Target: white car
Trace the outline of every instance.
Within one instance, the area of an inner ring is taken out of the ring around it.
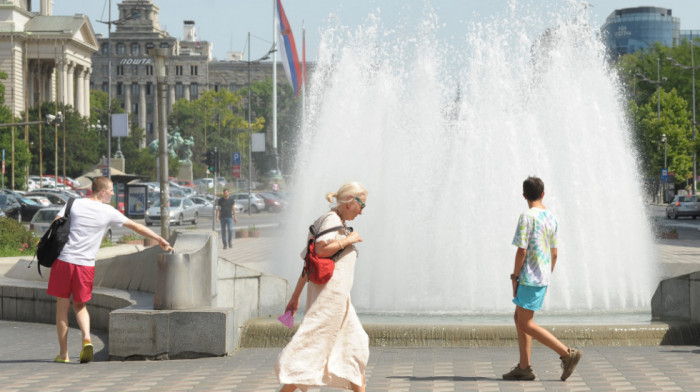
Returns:
[[[196,225],[198,221],[199,215],[198,209],[190,198],[169,198],[169,223],[174,224],[183,225],[185,221],[192,222],[192,224]],[[152,207],[147,210],[144,219],[147,226],[160,223],[160,201],[157,201]]]
[[[49,199],[43,196],[27,196],[27,198],[34,201],[40,205],[44,207],[50,207],[52,203],[49,200]]]
[[[30,191],[35,190],[39,188],[39,184],[33,180],[31,179],[29,179],[27,183],[27,191]]]

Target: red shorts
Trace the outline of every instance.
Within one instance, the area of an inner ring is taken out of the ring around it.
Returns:
[[[47,292],[47,294],[57,297],[64,298],[70,298],[72,293],[74,302],[84,303],[91,299],[94,277],[94,267],[78,265],[66,262],[56,258],[51,268]]]

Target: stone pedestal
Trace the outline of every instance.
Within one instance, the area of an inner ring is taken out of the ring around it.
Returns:
[[[120,171],[124,173],[126,173],[125,166],[125,159],[123,158],[111,158],[110,163],[112,168]]]
[[[186,180],[193,181],[193,172],[192,165],[191,161],[186,163],[181,163],[177,179],[182,180]]]

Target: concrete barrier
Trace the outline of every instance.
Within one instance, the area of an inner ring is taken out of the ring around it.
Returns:
[[[109,331],[110,358],[117,359],[150,359],[187,358],[225,355],[238,348],[243,325],[251,318],[270,316],[284,307],[289,294],[289,287],[286,280],[258,272],[217,257],[215,245],[209,251],[216,262],[216,278],[211,307],[183,310],[153,310],[154,294],[156,288],[158,255],[164,252],[158,247],[145,248],[138,245],[123,245],[101,249],[96,260],[94,297],[88,304],[92,328]],[[48,323],[55,323],[55,298],[46,294],[49,273],[46,269],[40,278],[35,264],[28,268],[30,259],[19,259],[0,279],[0,317],[5,320]],[[200,232],[213,236],[209,243],[217,244],[215,232],[186,230],[188,234]],[[71,325],[77,326],[72,312],[70,312]],[[176,240],[178,231],[171,240]],[[181,247],[180,252],[188,251]]]
[[[652,298],[652,319],[673,322],[684,322],[694,324],[700,324],[700,272],[696,272],[662,280],[659,284]]]

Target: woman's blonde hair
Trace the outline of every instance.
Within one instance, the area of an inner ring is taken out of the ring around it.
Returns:
[[[330,192],[326,194],[326,198],[329,202],[333,203],[335,198],[335,202],[346,202],[348,198],[354,196],[358,197],[363,195],[366,196],[368,192],[363,186],[356,182],[349,182],[344,184],[339,188],[337,192]]]

